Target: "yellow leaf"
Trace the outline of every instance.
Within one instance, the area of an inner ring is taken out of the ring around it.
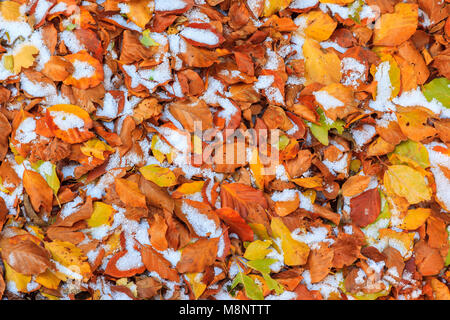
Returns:
[[[287,8],[292,0],[265,0],[264,4],[263,15],[263,16],[267,17],[272,15],[279,11],[283,10],[283,9]]]
[[[176,178],[174,173],[170,169],[161,167],[157,165],[148,165],[140,168],[139,170],[146,179],[155,183],[161,187],[168,187],[172,186],[176,184]]]
[[[91,216],[87,221],[89,227],[98,227],[104,225],[111,225],[114,211],[113,207],[109,205],[98,201],[93,203],[93,211]]]
[[[263,224],[255,223],[249,223],[249,225],[256,236],[260,239],[265,240],[269,240],[270,238],[266,229],[264,225]]]
[[[251,242],[246,249],[244,256],[244,258],[248,259],[249,260],[256,260],[263,259],[265,258],[267,254],[271,252],[271,250],[267,249],[271,244],[273,242],[269,240],[257,240],[252,242]]]
[[[27,287],[31,280],[31,276],[27,276],[17,272],[9,266],[6,262],[7,261],[3,261],[5,268],[5,278],[6,282],[13,282],[19,292],[28,292]]]
[[[41,240],[43,240],[45,238],[45,234],[42,229],[35,225],[29,225],[28,227],[27,225],[27,230],[32,234]]]
[[[14,54],[13,59],[14,64],[13,68],[13,72],[14,74],[18,74],[21,70],[23,68],[27,68],[32,66],[35,60],[34,55],[38,54],[40,52],[39,51],[35,46],[31,45],[23,45],[18,52]]]
[[[401,253],[403,257],[409,257],[413,247],[414,241],[414,233],[397,232],[397,231],[391,229],[385,228],[379,230],[379,239],[385,241],[388,246],[395,247]]]
[[[408,210],[407,214],[403,220],[403,222],[400,226],[400,228],[408,230],[414,230],[418,228],[423,225],[431,213],[431,209],[427,208],[416,208],[418,209],[414,209]]]
[[[274,237],[281,239],[281,244],[282,250],[284,254],[284,261],[286,265],[291,266],[304,265],[307,261],[310,249],[305,243],[293,239],[291,233],[287,227],[283,223],[281,218],[276,217],[271,220],[271,227]]]
[[[42,292],[40,293],[48,299],[51,300],[60,300],[60,298],[56,296],[48,294],[44,292]]]
[[[325,13],[320,10],[310,11],[305,17],[307,21],[307,26],[304,30],[304,33],[309,37],[315,40],[320,41],[324,41],[328,39],[332,34],[336,28],[337,22],[332,19],[329,15]]]
[[[38,275],[35,280],[36,282],[49,289],[54,289],[54,290],[58,289],[59,284],[61,280],[50,270],[48,268],[47,271],[43,273]]]
[[[60,182],[56,172],[56,165],[55,165],[49,161],[45,161],[45,162],[38,161],[37,163],[32,164],[32,168],[39,172],[53,191],[56,196],[58,192],[60,187]]]
[[[80,147],[82,153],[89,157],[92,156],[99,159],[104,160],[105,160],[104,155],[104,151],[114,152],[114,149],[104,142],[96,138],[93,138],[83,143],[83,146]]]
[[[132,1],[126,2],[128,6],[129,10],[126,16],[138,26],[144,29],[146,25],[150,20],[152,16],[152,10],[150,10],[154,7],[149,5],[154,1],[146,0],[130,0]]]
[[[120,232],[116,231],[115,233],[110,236],[106,242],[105,256],[107,256],[114,252],[119,248],[120,244]]]
[[[388,193],[403,197],[411,204],[416,204],[422,201],[426,201],[431,199],[432,193],[423,175],[418,171],[410,167],[403,165],[394,165],[387,168],[389,169],[384,173],[384,181],[385,187]]]
[[[255,183],[258,189],[264,190],[265,181],[264,176],[264,168],[260,160],[258,148],[254,148],[252,151],[251,159],[249,163],[249,166],[255,180]]]
[[[307,38],[304,43],[303,48],[303,52],[305,59],[305,77],[307,81],[306,85],[316,82],[327,85],[340,82],[341,78],[341,74],[340,59],[335,53],[322,50],[319,43],[312,39]]]
[[[65,274],[70,278],[77,279],[87,281],[91,273],[91,269],[86,256],[84,256],[82,251],[72,243],[63,241],[56,240],[52,242],[44,242],[46,249],[50,251],[53,259],[64,267],[71,271]],[[78,274],[79,276],[75,275]]]
[[[171,151],[171,147],[159,138],[159,136],[155,134],[152,138],[151,147],[152,152],[154,156],[160,163],[164,162],[165,158],[165,155],[169,154]]]
[[[174,193],[180,193],[183,195],[194,194],[201,191],[203,187],[205,182],[203,181],[196,181],[194,182],[188,183],[184,183],[179,187],[178,187]]]
[[[400,91],[401,81],[401,72],[397,62],[396,61],[390,54],[386,54],[382,52],[379,52],[378,55],[380,58],[382,62],[388,61],[389,63],[389,79],[391,83],[391,87],[392,89],[390,98],[393,98],[397,96]],[[375,76],[377,69],[378,68],[373,65],[372,65],[370,70],[372,75]],[[375,48],[374,51],[378,51]],[[375,91],[375,95],[377,94]]]
[[[206,284],[202,282],[201,282],[203,275],[202,273],[186,273],[186,277],[188,280],[191,286],[195,299],[199,298],[206,288]]]
[[[0,13],[4,20],[9,21],[18,21],[20,16],[21,16],[20,9],[20,3],[13,1],[2,1],[4,2],[0,2]]]

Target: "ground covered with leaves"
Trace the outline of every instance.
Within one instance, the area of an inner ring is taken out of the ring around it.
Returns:
[[[450,6],[448,0],[73,0],[10,0],[0,2],[0,296],[4,299],[434,299],[449,299],[450,147]],[[227,131],[240,129],[279,135],[265,148],[229,138]],[[272,173],[266,160],[279,155]],[[238,154],[222,161],[235,149]]]

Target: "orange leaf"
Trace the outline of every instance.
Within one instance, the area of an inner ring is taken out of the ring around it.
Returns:
[[[151,243],[154,248],[160,251],[166,250],[168,247],[168,243],[166,237],[166,233],[168,228],[164,218],[157,214],[155,214],[153,223],[150,226],[149,232],[150,238]]]
[[[345,182],[342,186],[342,195],[346,197],[351,197],[356,195],[365,190],[369,183],[372,177],[368,176],[357,175],[351,177],[345,181]]]
[[[32,206],[35,211],[40,212],[41,205],[45,212],[51,212],[52,208],[53,196],[53,191],[42,176],[37,172],[25,169],[23,176],[23,183],[25,190],[29,196]]]
[[[239,214],[233,209],[224,207],[216,210],[216,212],[220,218],[228,225],[230,226],[230,231],[237,234],[242,241],[253,241],[254,236],[253,231],[251,228]]]
[[[151,272],[155,272],[165,279],[172,281],[179,281],[179,276],[175,269],[171,267],[170,262],[165,259],[161,254],[155,251],[152,247],[148,246],[144,246],[141,250],[142,259],[145,266],[147,270]]]
[[[103,68],[102,64],[96,59],[83,50],[77,53],[65,56],[64,58],[70,62],[71,62],[74,68],[74,72],[62,82],[67,85],[72,85],[79,89],[86,89],[90,88],[95,87],[101,83],[104,79],[104,75]]]
[[[395,5],[394,13],[386,13],[382,15],[380,19],[377,20],[374,30],[374,38],[373,42],[375,45],[386,46],[397,46],[410,38],[416,31],[418,23],[418,5],[411,3],[399,3]]]
[[[262,191],[258,190],[246,185],[239,183],[233,183],[229,184],[223,184],[221,187],[220,196],[222,200],[222,207],[227,207],[232,208],[235,210],[245,219],[249,213],[253,208],[256,204],[260,206],[265,209],[268,209],[268,204],[266,200]]]
[[[88,130],[94,125],[89,115],[86,111],[75,105],[65,104],[61,104],[59,105],[55,105],[46,109],[46,119],[48,127],[54,132],[55,136],[68,143],[80,143],[94,137],[93,133]]]
[[[122,202],[129,206],[134,207],[147,208],[145,196],[141,193],[138,186],[135,182],[120,178],[115,178],[115,189],[119,196]]]

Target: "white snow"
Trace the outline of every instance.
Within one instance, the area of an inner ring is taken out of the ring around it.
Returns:
[[[79,117],[71,113],[66,112],[62,111],[50,111],[50,115],[52,118],[54,123],[59,129],[63,130],[67,130],[76,128],[80,128],[84,127],[84,120]]]
[[[213,32],[207,29],[194,28],[190,27],[185,27],[180,33],[182,36],[193,41],[206,44],[209,45],[216,45],[219,43],[219,39],[217,35]]]

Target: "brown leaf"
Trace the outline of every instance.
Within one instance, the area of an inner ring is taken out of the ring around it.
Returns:
[[[450,49],[447,49],[436,56],[435,56],[433,61],[432,66],[437,69],[439,74],[447,78],[448,80],[450,77]]]
[[[427,220],[427,227],[426,231],[428,236],[428,245],[433,248],[439,249],[444,248],[448,248],[448,235],[445,222],[439,218],[435,216],[430,216]],[[446,249],[444,255],[446,257]]]
[[[220,195],[222,202],[222,207],[227,207],[231,208],[235,210],[245,219],[248,215],[250,211],[254,211],[256,205],[260,205],[263,209],[268,209],[268,204],[266,200],[262,191],[258,190],[246,185],[238,183],[232,183],[230,184],[223,184],[221,188]]]
[[[133,119],[135,120],[136,124],[140,124],[144,121],[157,116],[161,114],[162,110],[162,106],[159,104],[157,99],[153,98],[146,98],[141,101],[133,111]]]
[[[169,110],[172,115],[181,123],[184,129],[190,132],[194,132],[194,125],[197,121],[197,126],[202,125],[196,129],[199,130],[205,130],[213,128],[213,118],[211,112],[209,108],[204,101],[193,97],[186,100],[179,100],[174,102],[169,105]]]
[[[398,52],[400,56],[411,64],[413,68],[415,74],[417,78],[418,84],[421,85],[425,83],[428,78],[430,73],[424,60],[422,55],[420,53],[415,47],[412,41],[406,41],[398,47]]]
[[[300,176],[310,168],[311,166],[313,155],[309,150],[305,149],[306,150],[301,150],[297,153],[297,157],[295,159],[289,160],[286,161],[285,167],[288,174],[291,179]]]
[[[234,210],[230,208],[225,207],[216,210],[216,212],[220,218],[222,220],[228,225],[230,226],[230,231],[236,233],[242,241],[253,241],[254,236],[253,231],[250,227],[240,215]]]
[[[204,272],[207,267],[213,264],[216,258],[217,250],[218,246],[219,238],[208,239],[202,238],[193,243],[188,245],[183,249],[181,258],[177,265],[177,270],[181,273]]]
[[[151,277],[146,277],[148,278],[141,279],[136,281],[137,293],[139,298],[144,299],[149,299],[155,296],[158,292],[158,291],[162,289],[162,284]]]
[[[151,181],[147,180],[142,175],[139,180],[139,189],[144,195],[148,203],[153,206],[166,210],[171,213],[173,212],[175,206],[173,198],[169,195],[165,189],[160,187]]]
[[[424,276],[430,276],[438,274],[444,266],[444,261],[438,250],[429,246],[425,241],[421,240],[414,247],[415,257],[415,261],[419,272]]]
[[[17,243],[12,243],[10,239],[8,245],[3,246],[1,253],[3,259],[16,271],[25,275],[36,275],[45,272],[47,268],[52,267],[49,258],[49,253],[44,248],[29,240],[22,240]]]
[[[318,214],[321,217],[325,219],[329,220],[334,223],[334,224],[339,225],[340,220],[341,216],[338,213],[334,212],[327,208],[322,206],[315,203],[314,202],[313,207],[314,213]]]
[[[333,263],[333,267],[338,268],[342,268],[342,267],[351,265],[359,256],[360,254],[361,247],[363,243],[362,241],[353,235],[343,233],[339,233],[338,238],[331,247],[334,251]]]
[[[139,39],[140,36],[138,32],[129,30],[125,30],[123,33],[121,53],[120,56],[120,61],[125,64],[131,64],[137,61],[144,60],[150,60],[154,54],[158,51],[158,46],[151,46],[147,48],[143,45],[141,43]]]
[[[310,253],[308,259],[308,264],[310,272],[311,283],[315,283],[319,282],[325,278],[328,274],[332,266],[334,251],[326,245],[321,245],[319,249],[313,249]]]
[[[8,151],[8,146],[9,140],[8,138],[12,130],[11,126],[7,118],[0,111],[0,161],[3,161]]]
[[[93,211],[93,207],[92,198],[88,196],[83,204],[75,209],[79,209],[65,218],[61,218],[59,215],[56,221],[53,225],[54,226],[65,227],[71,227],[77,222],[89,219],[91,216]]]
[[[67,60],[60,56],[52,56],[49,61],[45,65],[42,71],[43,74],[49,78],[54,81],[63,81],[70,75],[74,72],[74,68],[71,62],[67,61]]]
[[[205,86],[203,81],[199,74],[193,70],[189,69],[178,72],[177,74],[180,85],[184,94],[190,96],[196,96],[202,94],[205,90]]]
[[[350,214],[353,222],[359,227],[364,227],[374,222],[380,213],[381,209],[381,199],[380,194],[377,188],[373,188],[364,192],[360,195],[351,199],[350,202],[351,211]]]
[[[409,39],[413,35],[417,28],[418,22],[418,8],[417,4],[407,3],[397,3],[394,8],[395,12],[383,14],[376,22],[374,30],[374,37],[373,42],[375,45],[394,46],[398,45]]]
[[[383,250],[383,254],[384,254],[386,258],[385,262],[388,269],[395,268],[395,269],[400,277],[403,273],[403,272],[405,265],[403,258],[400,252],[394,248],[392,247],[387,247]]]

